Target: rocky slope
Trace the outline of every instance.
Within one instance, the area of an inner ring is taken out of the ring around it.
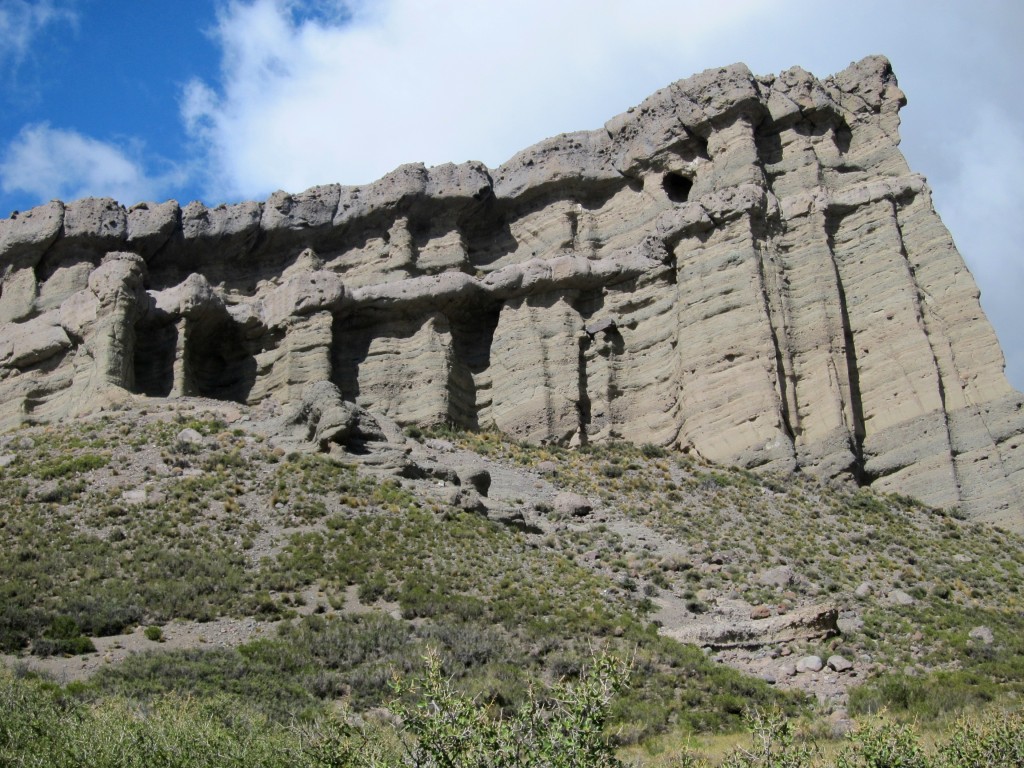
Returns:
[[[471,428],[492,426],[524,440],[572,445],[613,438],[669,446],[718,462],[839,477],[966,511],[972,517],[1024,530],[1024,398],[1007,384],[999,345],[978,304],[978,290],[937,215],[924,179],[911,172],[898,149],[898,110],[906,102],[886,59],[872,56],[823,81],[796,67],[776,77],[755,77],[742,64],[711,71],[672,84],[598,130],[561,135],[523,151],[495,170],[480,165],[405,166],[364,187],[331,185],[229,206],[142,204],[126,209],[110,199],[55,201],[0,222],[0,426],[45,422],[101,406],[127,391],[152,396],[198,395],[249,404],[295,402],[309,382],[333,381],[344,397],[407,425],[449,422]]]
[[[416,668],[428,646],[440,649],[463,688],[507,707],[534,681],[571,674],[599,648],[631,660],[638,674],[615,719],[634,742],[679,726],[691,732],[737,727],[747,706],[793,705],[808,693],[846,729],[846,713],[922,698],[937,712],[1019,701],[1024,688],[1023,538],[913,503],[810,478],[718,467],[665,449],[610,441],[575,449],[534,445],[492,432],[398,430],[394,423],[343,402],[329,384],[316,383],[288,409],[195,398],[132,398],[137,406],[0,436],[0,614],[0,662],[82,683],[95,694],[147,697],[166,689],[188,696],[233,694],[284,719],[342,702],[360,712],[387,702],[391,675]]]

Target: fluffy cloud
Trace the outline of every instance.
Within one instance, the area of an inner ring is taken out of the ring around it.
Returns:
[[[186,90],[181,111],[193,135],[202,142],[209,159],[208,195],[213,198],[262,196],[279,187],[295,190],[330,181],[357,183],[373,180],[401,163],[416,160],[430,164],[476,159],[495,166],[528,144],[557,132],[595,126],[686,71],[680,52],[693,63],[711,58],[707,47],[738,19],[767,13],[768,0],[740,0],[721,6],[688,0],[650,0],[637,6],[610,0],[519,0],[514,3],[465,2],[461,0],[380,0],[344,4],[259,0],[229,4],[220,17],[214,34],[224,53],[219,83],[192,82]]]
[[[16,64],[25,56],[37,34],[46,26],[58,22],[73,23],[76,17],[72,10],[65,3],[54,0],[4,0],[0,7],[0,64],[11,62]]]
[[[182,181],[182,174],[173,170],[158,176],[150,176],[129,150],[70,131],[53,128],[45,123],[25,126],[10,144],[0,164],[0,186],[5,192],[22,191],[43,199],[58,197],[69,200],[87,196],[110,196],[124,202],[155,199],[164,191]]]

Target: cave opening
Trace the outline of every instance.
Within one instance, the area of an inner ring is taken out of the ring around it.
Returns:
[[[662,181],[663,188],[670,200],[675,203],[682,203],[687,201],[691,190],[693,186],[693,180],[677,172],[669,172],[664,175]]]
[[[250,353],[237,325],[228,319],[218,319],[191,324],[187,331],[184,355],[185,381],[186,394],[245,403],[255,381],[256,373],[255,357]]]

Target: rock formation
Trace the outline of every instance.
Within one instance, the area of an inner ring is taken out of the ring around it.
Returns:
[[[154,397],[197,395],[248,402],[298,402],[307,383],[331,380],[346,399],[403,424],[449,422],[471,428],[493,426],[526,440],[568,443],[615,439],[670,446],[729,464],[848,478],[1019,529],[1024,528],[1024,398],[1004,378],[1002,353],[978,302],[978,289],[932,206],[925,179],[911,172],[897,147],[902,94],[886,59],[872,56],[823,81],[796,67],[776,77],[756,77],[743,64],[717,69],[674,83],[595,131],[559,135],[523,151],[495,170],[476,163],[432,167],[407,164],[368,186],[329,185],[234,205],[139,204],[127,210],[108,198],[48,203],[0,223],[0,427],[56,419],[94,405],[98,389],[119,389]]]

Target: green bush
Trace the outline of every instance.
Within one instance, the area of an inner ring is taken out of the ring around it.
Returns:
[[[836,764],[837,768],[931,768],[932,762],[926,754],[918,736],[912,726],[883,719],[871,726],[858,731],[851,739],[853,743],[839,755]]]
[[[358,727],[347,721],[344,711],[307,721],[276,722],[253,710],[244,695],[154,696],[143,707],[115,695],[91,701],[76,698],[79,694],[26,674],[0,669],[0,765],[28,768],[120,768],[124,767],[207,768],[225,765],[310,768],[621,768],[608,727],[611,702],[630,680],[626,664],[605,654],[592,660],[573,681],[527,691],[523,704],[510,712],[494,707],[492,701],[461,694],[444,674],[440,655],[427,656],[425,672],[393,681],[394,696],[388,718],[364,718]],[[958,721],[945,737],[937,737],[935,747],[926,747],[913,727],[881,717],[853,732],[840,753],[829,759],[797,733],[793,722],[774,710],[753,715],[749,723],[753,737],[749,746],[737,748],[717,764],[724,768],[1016,768],[1024,765],[1024,716],[1019,712],[989,712],[983,719]],[[666,764],[681,768],[707,768],[710,763],[698,755],[685,754]],[[315,620],[309,624],[311,631],[326,631]]]
[[[606,727],[611,699],[627,682],[628,670],[622,662],[607,656],[596,657],[575,683],[559,683],[544,698],[531,691],[526,705],[510,717],[493,717],[487,707],[457,692],[442,672],[439,656],[428,656],[426,675],[407,683],[400,681],[395,688],[400,697],[391,707],[402,723],[412,765],[422,768],[611,768],[621,765],[607,736]]]
[[[752,713],[749,721],[753,739],[750,749],[738,748],[725,758],[721,768],[800,768],[813,765],[818,751],[810,745],[795,741],[793,723],[776,710],[761,711],[757,710]]]
[[[96,648],[91,640],[83,634],[76,621],[69,616],[58,616],[53,618],[50,627],[42,636],[34,641],[32,649],[34,654],[40,656],[63,655],[77,655],[94,652]]]
[[[41,480],[54,479],[90,471],[106,466],[109,461],[109,456],[87,453],[64,459],[54,459],[32,466],[30,472]]]
[[[979,765],[988,768],[1019,768],[1024,765],[1024,714],[1018,712],[984,719],[962,719],[956,722],[948,741],[939,747],[937,764],[938,768],[974,768]]]

